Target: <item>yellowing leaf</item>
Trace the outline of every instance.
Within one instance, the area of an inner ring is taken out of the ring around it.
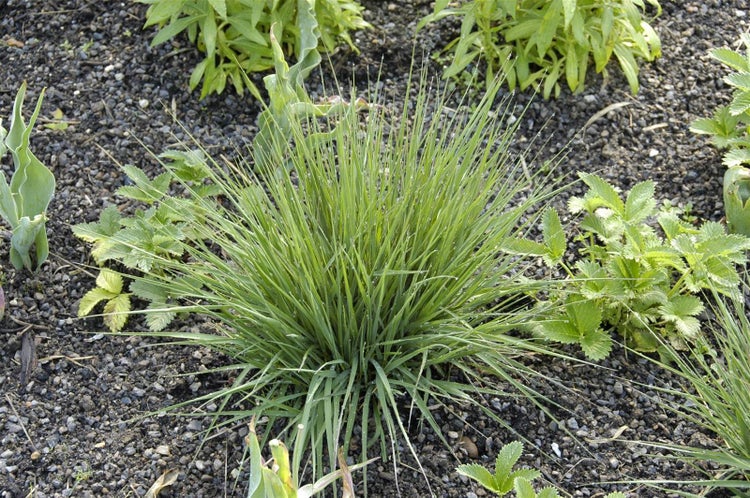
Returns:
[[[96,281],[97,286],[113,294],[118,294],[122,293],[123,283],[122,277],[117,273],[109,269],[103,268],[97,278]]]
[[[81,317],[88,315],[99,302],[111,299],[117,295],[99,287],[97,287],[87,292],[80,301],[78,311],[78,316]]]
[[[128,294],[121,294],[109,300],[105,305],[103,310],[104,316],[104,322],[112,332],[119,332],[124,326],[128,317],[127,313],[131,310],[130,295]]]
[[[63,131],[67,129],[70,124],[64,120],[64,113],[59,107],[52,112],[52,121],[43,125],[46,128],[54,130],[58,130]]]

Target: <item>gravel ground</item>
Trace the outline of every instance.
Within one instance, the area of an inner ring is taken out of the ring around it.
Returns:
[[[146,414],[221,386],[227,379],[189,374],[221,364],[222,358],[209,351],[173,346],[150,347],[144,338],[101,335],[102,321],[75,319],[78,299],[94,284],[87,247],[71,235],[70,225],[95,219],[104,206],[118,202],[113,193],[124,181],[115,161],[154,168],[141,143],[158,152],[186,135],[171,113],[212,153],[230,152],[253,137],[258,104],[230,93],[200,101],[186,89],[188,74],[199,58],[185,39],[149,49],[150,33],[141,31],[146,6],[111,0],[0,0],[0,114],[5,120],[20,82],[28,81],[27,111],[43,87],[48,88],[41,116],[48,118],[59,108],[70,125],[66,130],[37,128],[32,137],[32,150],[55,174],[59,187],[49,210],[50,259],[36,275],[3,264],[8,307],[2,323],[0,425],[0,497],[141,496],[164,471],[177,468],[180,478],[160,496],[189,497],[243,496],[242,440],[246,427],[231,427],[203,442],[209,419]],[[663,58],[641,67],[641,92],[634,98],[616,70],[607,83],[593,75],[584,93],[548,102],[518,94],[518,109],[528,106],[518,135],[519,148],[541,132],[540,158],[550,157],[569,144],[564,171],[596,171],[624,189],[645,178],[657,180],[659,196],[681,204],[691,202],[697,216],[717,220],[722,217],[720,157],[704,140],[689,133],[687,124],[729,99],[723,69],[706,55],[710,48],[733,44],[748,27],[750,8],[746,0],[662,0],[664,14],[653,24],[663,42]],[[638,479],[690,479],[699,475],[683,462],[664,458],[626,440],[712,445],[712,436],[673,416],[655,403],[657,386],[672,386],[676,380],[618,347],[601,368],[538,358],[528,360],[570,390],[544,385],[535,386],[571,412],[559,414],[578,442],[526,401],[487,398],[486,402],[537,447],[527,447],[522,463],[541,467],[545,478],[573,496],[594,497],[618,488],[633,496],[668,496],[663,492],[615,481]],[[362,54],[336,53],[330,58],[339,80],[374,81],[383,63],[380,80],[389,98],[403,99],[415,21],[430,9],[424,0],[364,0],[366,18],[377,28],[355,36]],[[462,461],[492,462],[500,446],[514,437],[509,432],[467,406],[436,414],[450,441],[472,440],[478,455],[460,454]],[[454,472],[457,461],[427,432],[414,437],[434,495],[470,497],[486,494]],[[391,468],[378,462],[370,468],[370,496],[429,496],[424,477],[403,466],[397,490]],[[417,46],[429,53],[457,33],[457,25],[446,22],[420,33]],[[22,333],[34,336],[39,363],[24,386],[19,381]],[[628,104],[606,113],[579,134],[590,117],[616,103]],[[310,81],[313,95],[321,95],[319,79]],[[0,253],[7,254],[7,232]]]

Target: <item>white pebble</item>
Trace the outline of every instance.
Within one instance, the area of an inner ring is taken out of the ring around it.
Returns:
[[[553,442],[551,445],[551,447],[553,451],[558,458],[561,457],[561,452],[558,444]]]

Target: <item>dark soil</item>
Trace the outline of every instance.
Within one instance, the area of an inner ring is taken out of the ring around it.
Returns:
[[[138,337],[101,335],[101,319],[76,319],[77,302],[94,283],[88,248],[71,234],[70,225],[96,219],[103,207],[120,202],[113,191],[125,181],[115,161],[156,169],[144,145],[158,152],[191,134],[213,154],[230,153],[253,138],[259,104],[230,92],[201,101],[187,90],[188,74],[200,57],[184,38],[150,49],[151,30],[142,31],[146,6],[112,0],[0,0],[0,112],[6,124],[15,93],[23,80],[28,81],[27,113],[42,88],[48,88],[41,116],[48,118],[59,108],[70,126],[62,131],[36,126],[31,148],[57,177],[57,193],[48,211],[51,258],[37,274],[16,270],[3,262],[7,309],[2,323],[0,425],[0,493],[1,497],[141,496],[166,469],[178,469],[180,478],[160,496],[187,497],[244,496],[246,474],[241,468],[244,425],[229,427],[203,442],[209,419],[145,414],[219,387],[226,379],[189,374],[221,364],[222,358],[211,351],[174,346],[145,347],[154,342]],[[518,111],[528,104],[518,135],[519,148],[541,133],[540,159],[549,158],[568,145],[563,171],[596,171],[625,190],[644,178],[658,181],[658,195],[677,204],[691,203],[697,216],[718,221],[722,216],[721,187],[722,167],[718,152],[687,130],[692,119],[711,115],[716,106],[727,101],[731,92],[722,81],[724,69],[707,56],[711,47],[732,46],[749,24],[750,7],[745,0],[662,0],[664,14],[653,24],[663,41],[663,58],[642,66],[640,95],[631,97],[624,79],[615,68],[608,82],[593,74],[584,92],[547,102],[526,94],[516,95]],[[574,438],[527,401],[510,398],[484,400],[532,443],[526,447],[522,463],[539,467],[547,480],[573,496],[595,497],[616,489],[641,497],[667,496],[666,492],[614,481],[699,479],[702,475],[684,462],[668,459],[628,440],[713,445],[713,437],[656,404],[658,386],[675,386],[675,378],[619,348],[599,367],[539,358],[529,359],[537,369],[567,386],[535,385],[538,389],[571,412],[559,414]],[[362,0],[374,30],[355,35],[361,55],[341,51],[330,56],[339,81],[379,81],[389,100],[403,101],[416,21],[430,10],[429,2]],[[397,486],[390,464],[374,463],[369,472],[370,496],[429,496],[428,481],[435,496],[483,497],[486,493],[454,472],[458,461],[426,430],[414,439],[428,479],[408,466],[401,467]],[[516,436],[469,407],[455,406],[436,414],[448,439],[456,444],[461,462],[472,461],[457,445],[465,436],[478,446],[477,462],[492,463],[499,447]],[[416,46],[428,55],[458,33],[455,23],[445,22],[420,32]],[[38,363],[23,386],[20,379],[23,335],[34,338]],[[604,114],[581,133],[583,126],[598,112],[620,102],[629,104]],[[320,79],[310,79],[311,94],[321,96]],[[427,57],[431,72],[438,75],[439,63]],[[0,253],[8,255],[8,233]],[[8,175],[12,167],[4,159],[3,168]]]

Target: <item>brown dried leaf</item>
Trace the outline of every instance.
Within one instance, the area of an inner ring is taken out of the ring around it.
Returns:
[[[24,42],[23,42],[11,37],[12,38],[8,38],[5,42],[7,46],[18,48],[23,48],[24,46]]]
[[[179,474],[179,470],[175,469],[169,469],[162,474],[154,483],[149,489],[146,494],[144,498],[157,498],[162,490],[166,487],[170,486],[175,483]]]
[[[28,330],[22,334],[21,359],[20,384],[21,390],[23,390],[29,381],[31,375],[37,366],[37,361],[36,348],[33,336],[30,330]]]
[[[338,460],[339,466],[341,473],[342,484],[343,488],[342,498],[354,498],[354,486],[352,477],[351,472],[346,463],[342,448],[338,448]]]

